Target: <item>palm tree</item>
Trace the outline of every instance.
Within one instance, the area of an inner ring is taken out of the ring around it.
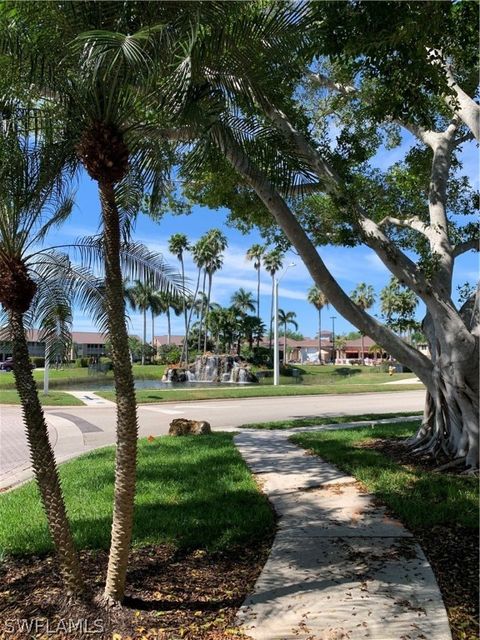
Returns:
[[[257,316],[260,317],[260,290],[261,262],[265,252],[265,246],[258,244],[253,244],[248,250],[246,254],[246,260],[253,261],[253,265],[257,273]]]
[[[205,269],[208,279],[208,289],[206,303],[205,323],[207,327],[208,323],[208,316],[210,309],[210,302],[212,286],[213,276],[216,271],[220,270],[223,264],[223,258],[222,251],[224,251],[228,245],[226,236],[219,229],[212,229],[207,233],[208,243],[210,249],[206,258]],[[205,330],[204,343],[204,352],[206,352],[207,346],[207,328]]]
[[[152,298],[155,292],[151,284],[136,280],[134,285],[125,289],[125,296],[133,311],[137,311],[138,310],[142,312],[143,320],[143,347],[142,351],[141,364],[145,366],[145,351],[147,343],[147,311],[151,309]]]
[[[237,310],[240,315],[246,316],[248,312],[255,312],[255,307],[252,293],[241,288],[233,293],[231,297],[231,303],[233,307]]]
[[[321,312],[324,307],[329,307],[329,303],[327,298],[323,292],[315,285],[308,290],[307,299],[309,303],[313,304],[318,311],[318,343],[319,353],[318,357],[320,365],[322,362],[322,354],[321,347],[322,349],[321,336],[321,329],[322,325],[321,320]]]
[[[273,326],[274,304],[275,276],[278,271],[283,267],[283,257],[279,250],[275,249],[264,255],[263,263],[267,271],[271,276],[272,280],[271,312],[270,313],[270,329],[269,348],[272,349],[272,330]]]
[[[296,313],[291,311],[287,312],[279,308],[278,313],[278,321],[283,325],[284,331],[284,364],[286,364],[287,358],[287,325],[292,325],[298,331],[298,325],[295,319],[296,317]]]
[[[351,299],[363,310],[366,310],[372,307],[375,301],[375,295],[374,288],[370,285],[365,284],[367,283],[361,282],[350,295]],[[361,339],[361,346],[362,354],[361,359],[364,364],[364,335],[362,332]]]
[[[48,437],[48,429],[31,369],[26,334],[26,316],[36,307],[36,316],[42,315],[45,327],[56,325],[51,315],[56,313],[59,305],[68,306],[68,292],[60,275],[55,254],[46,252],[34,254],[34,246],[41,243],[50,226],[62,221],[69,215],[73,202],[68,195],[56,198],[52,195],[53,185],[43,184],[41,154],[29,151],[27,144],[23,144],[13,136],[2,135],[0,150],[0,180],[2,187],[0,194],[0,302],[7,316],[13,354],[15,383],[20,399],[32,465],[53,543],[58,555],[60,567],[69,594],[81,594],[84,590],[83,580],[64,501],[54,453]]]
[[[45,134],[57,135],[60,141],[58,148],[63,154],[57,165],[74,168],[79,163],[98,187],[103,235],[102,247],[105,270],[105,302],[111,346],[117,404],[117,435],[115,485],[111,543],[104,597],[106,603],[119,603],[123,599],[133,519],[138,429],[134,381],[130,358],[120,253],[123,224],[129,216],[118,204],[128,192],[132,205],[130,209],[137,210],[143,193],[148,192],[151,209],[156,208],[163,194],[165,166],[161,142],[151,134],[151,125],[146,114],[156,112],[158,104],[155,92],[149,90],[156,78],[152,56],[145,51],[145,31],[132,32],[131,12],[119,7],[114,16],[103,6],[99,6],[95,18],[97,26],[128,32],[128,37],[110,32],[101,34],[96,31],[75,35],[85,29],[92,29],[92,16],[88,11],[84,23],[81,13],[67,3],[63,6],[65,30],[74,42],[60,61],[47,60],[47,65],[38,63],[31,69],[30,82],[36,81],[39,72],[38,90],[48,97],[47,104],[53,95],[59,108],[55,110],[55,126],[44,127]],[[24,43],[27,54],[30,40],[24,34],[21,26],[18,30],[18,38],[10,38],[17,48]],[[169,289],[173,283],[164,280],[163,285]],[[32,60],[28,54],[22,60]]]
[[[197,278],[196,287],[193,296],[193,303],[189,315],[187,325],[187,331],[184,343],[184,352],[186,352],[185,344],[187,343],[190,326],[193,312],[197,310],[195,307],[197,301],[201,278],[203,273],[203,280],[202,295],[204,293],[206,278],[206,273],[205,268],[207,261],[210,257],[208,247],[208,241],[207,236],[205,233],[191,248],[192,257],[197,268]],[[203,305],[204,295],[201,298],[202,303],[198,309],[198,316],[203,316]],[[200,330],[199,333],[197,346],[200,351]]]
[[[155,339],[155,318],[164,312],[164,304],[162,296],[162,292],[156,291],[152,291],[149,301],[149,307],[151,315],[151,340],[152,348],[156,356]],[[182,276],[182,285],[183,287],[184,280]]]
[[[185,291],[185,280],[184,257],[184,253],[190,249],[190,245],[187,236],[181,233],[176,233],[169,238],[168,247],[169,251],[176,256],[179,261],[181,266],[182,286]],[[187,309],[185,296],[182,298],[182,304],[184,319],[184,327],[185,335],[186,337],[188,332],[187,327]],[[188,363],[188,341],[185,342],[186,348],[185,359]]]

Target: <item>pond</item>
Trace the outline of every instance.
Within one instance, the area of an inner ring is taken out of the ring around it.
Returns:
[[[145,389],[153,390],[158,389],[166,390],[171,389],[196,389],[222,387],[232,384],[245,386],[249,386],[249,383],[229,383],[227,382],[219,383],[203,381],[178,383],[164,382],[158,379],[138,379],[134,381],[136,390]],[[64,385],[68,390],[93,391],[114,391],[113,381],[109,379],[104,381],[93,380],[89,381],[88,379],[83,382],[77,382],[73,385]],[[55,387],[60,390],[63,387]]]

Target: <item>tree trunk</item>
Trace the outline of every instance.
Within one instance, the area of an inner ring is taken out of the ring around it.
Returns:
[[[185,354],[182,353],[181,361],[183,359],[183,355],[185,355],[185,360],[188,364],[188,340],[186,340],[188,329],[187,313],[185,291],[185,274],[183,256],[180,257],[181,267],[182,282],[183,294],[183,313],[184,317],[185,339],[184,344]]]
[[[151,316],[152,335],[152,348],[155,352],[155,344],[154,329],[155,315],[152,309]]]
[[[474,330],[469,328],[470,324],[462,321],[449,298],[442,297],[442,292],[430,279],[424,287],[425,276],[418,272],[415,264],[393,249],[387,240],[381,242],[389,249],[375,247],[372,239],[377,232],[373,222],[368,225],[373,237],[368,242],[393,274],[405,281],[422,299],[435,317],[435,334],[432,343],[432,355],[438,350],[440,357],[433,363],[416,349],[409,345],[353,302],[332,276],[314,245],[284,200],[260,170],[254,166],[233,139],[218,135],[216,142],[231,164],[250,184],[297,251],[317,286],[324,292],[335,309],[360,330],[371,337],[389,353],[412,370],[426,386],[434,402],[435,442],[427,443],[427,448],[438,446],[449,448],[451,456],[458,452],[466,452],[467,465],[478,467],[478,377],[478,357],[479,353],[478,320]],[[448,447],[445,442],[445,429],[448,435]]]
[[[182,355],[181,359],[182,361],[185,354],[187,364],[188,362],[188,338],[190,327],[191,319],[193,314],[194,306],[198,292],[199,288],[201,274],[201,270],[199,267],[196,286],[193,298],[192,306],[188,315],[188,321],[187,321],[185,337],[183,346],[182,351]]]
[[[145,352],[147,344],[146,337],[147,339],[147,311],[146,307],[144,307],[143,312],[143,345],[141,363],[143,365],[145,365]]]
[[[208,323],[209,313],[210,301],[212,285],[213,274],[209,272],[208,277],[208,288],[207,301],[205,321],[205,325],[204,348],[204,354],[207,350],[207,341]]]
[[[170,309],[168,306],[166,311],[167,321],[167,344],[170,345],[171,343],[171,322]]]
[[[138,429],[134,380],[129,355],[128,336],[125,318],[125,308],[120,260],[120,224],[114,189],[111,183],[99,182],[99,187],[104,229],[105,273],[105,292],[109,334],[111,345],[117,407],[117,426],[114,503],[111,542],[104,598],[108,604],[120,603],[124,596],[126,575],[133,524]]]
[[[364,334],[362,331],[361,336],[361,346],[362,354],[361,358],[362,360],[362,364],[365,364],[364,346]]]
[[[204,311],[204,302],[205,290],[207,271],[205,268],[204,272],[202,288],[202,297],[200,309],[199,328],[197,347],[199,353],[201,349],[201,342],[203,325]]]
[[[287,323],[285,323],[284,326],[284,345],[283,362],[284,367],[286,364],[287,343]]]
[[[260,287],[261,283],[260,278],[260,261],[257,270],[257,317],[260,318]]]
[[[322,362],[322,354],[321,345],[322,347],[321,340],[321,313],[322,309],[323,308],[319,307],[319,333],[318,337],[319,351],[318,358],[320,365]]]
[[[22,314],[11,311],[9,318],[12,337],[12,347],[14,363],[13,367],[16,386],[21,401],[31,461],[51,535],[58,555],[61,572],[69,594],[80,595],[84,593],[84,588],[79,561],[74,543],[63,497],[53,450],[49,441],[47,426],[31,369],[28,348]]]

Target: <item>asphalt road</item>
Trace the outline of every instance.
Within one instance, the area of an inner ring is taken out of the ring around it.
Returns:
[[[398,411],[422,411],[424,402],[424,390],[340,395],[327,395],[288,397],[231,399],[139,405],[139,426],[140,436],[167,434],[170,421],[176,416],[209,421],[214,429],[240,427],[243,423],[320,416],[328,417],[369,413],[394,413]],[[59,462],[98,447],[115,443],[115,406],[104,406],[51,407],[45,410],[49,428],[50,438]],[[0,406],[0,489],[10,486],[31,476],[28,451],[20,407]]]

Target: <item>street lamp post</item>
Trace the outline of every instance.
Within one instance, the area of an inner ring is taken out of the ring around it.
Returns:
[[[332,363],[335,364],[335,322],[336,316],[331,316],[332,322]]]
[[[274,320],[273,324],[274,334],[274,378],[273,383],[275,387],[279,385],[280,370],[279,357],[278,332],[278,297],[279,284],[280,280],[284,277],[289,268],[296,266],[295,262],[291,262],[286,268],[283,273],[280,277],[275,279],[274,294]]]

